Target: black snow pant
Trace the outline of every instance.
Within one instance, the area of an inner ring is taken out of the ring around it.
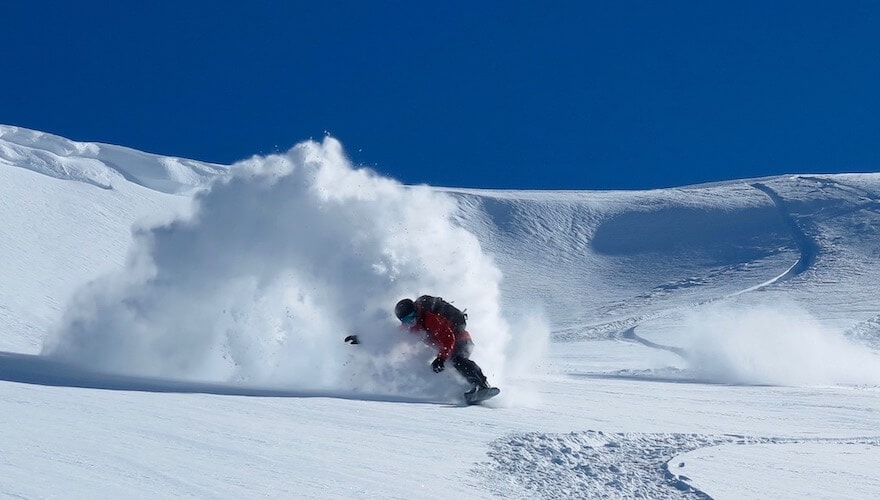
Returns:
[[[488,388],[489,386],[487,379],[478,365],[469,358],[474,346],[473,342],[469,340],[459,340],[456,343],[450,358],[456,370],[471,384],[480,389]]]

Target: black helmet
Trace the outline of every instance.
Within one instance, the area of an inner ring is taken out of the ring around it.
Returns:
[[[413,300],[406,298],[401,300],[396,304],[395,309],[395,314],[398,319],[401,320],[405,317],[415,312],[415,306]]]

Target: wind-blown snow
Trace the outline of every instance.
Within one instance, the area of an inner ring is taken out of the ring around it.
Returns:
[[[712,307],[689,318],[683,325],[683,331],[693,336],[686,344],[688,365],[703,379],[736,384],[816,385],[854,385],[865,384],[880,385],[880,363],[876,354],[862,346],[852,343],[841,332],[823,325],[799,305],[778,303],[771,305],[766,304],[737,307],[728,305]]]
[[[880,297],[880,174],[785,176],[651,191],[563,192],[496,191],[407,186],[350,163],[336,139],[303,143],[284,153],[222,166],[149,154],[111,145],[83,143],[16,127],[0,126],[0,349],[0,449],[0,494],[8,496],[255,497],[681,498],[763,496],[873,497],[879,493],[874,469],[880,442]],[[503,393],[483,407],[461,407],[462,382],[450,369],[438,376],[430,371],[431,350],[397,327],[391,311],[399,297],[438,293],[466,310],[477,347],[473,356]],[[341,340],[354,332],[364,340],[355,347]]]

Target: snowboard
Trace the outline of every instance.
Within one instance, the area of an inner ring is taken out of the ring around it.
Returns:
[[[474,392],[466,392],[464,395],[465,402],[469,405],[476,404],[489,399],[499,394],[501,390],[495,387],[491,387],[486,389],[480,389]]]

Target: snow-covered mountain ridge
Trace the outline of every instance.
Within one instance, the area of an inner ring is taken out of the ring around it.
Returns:
[[[23,496],[331,496],[525,498],[613,497],[869,497],[880,491],[872,466],[880,459],[880,362],[880,301],[876,294],[880,240],[880,174],[790,175],[648,191],[505,191],[406,186],[349,164],[339,142],[304,143],[284,154],[223,166],[153,155],[111,145],[83,143],[16,127],[0,126],[0,351],[0,398],[5,408],[0,439],[12,460],[0,466],[0,494]],[[416,343],[401,342],[389,310],[397,297],[435,292],[467,308],[477,347],[474,357],[504,392],[489,408],[460,408],[454,401],[460,386],[449,370],[437,376],[424,366],[431,354]],[[353,328],[367,341],[358,349],[340,341]]]
[[[225,168],[218,165],[178,158],[150,154],[114,145],[71,141],[54,135],[13,126],[0,125],[0,164],[25,168],[56,178],[84,182],[106,189],[112,189],[114,182],[119,183],[124,179],[156,191],[166,193],[185,193],[203,186],[214,177],[224,172]]]

